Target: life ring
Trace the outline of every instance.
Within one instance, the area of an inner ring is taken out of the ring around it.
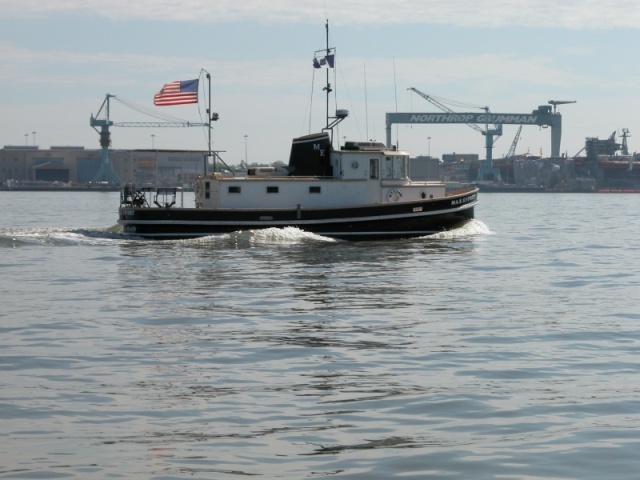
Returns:
[[[397,202],[399,200],[403,197],[402,193],[398,188],[389,190],[388,195],[388,199],[391,201]]]

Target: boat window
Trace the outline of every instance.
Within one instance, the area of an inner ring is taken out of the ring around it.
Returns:
[[[393,159],[393,177],[398,179],[406,177],[406,165],[405,158],[401,156],[394,156]]]
[[[277,186],[267,186],[267,193],[278,193],[279,191],[279,187]]]
[[[370,174],[369,175],[371,179],[375,179],[379,178],[379,162],[377,158],[371,158],[370,161],[369,170]]]
[[[392,157],[387,156],[386,158],[385,156],[384,174],[384,178],[393,178],[393,162]]]
[[[310,186],[309,189],[309,193],[317,193],[317,194],[321,193],[321,187],[319,186]]]
[[[228,193],[238,193],[238,195],[241,191],[241,187],[239,186],[229,186],[228,189]]]

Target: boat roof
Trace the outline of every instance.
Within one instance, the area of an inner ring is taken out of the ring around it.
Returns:
[[[384,143],[375,141],[346,141],[344,146],[340,149],[343,151],[355,151],[372,152],[374,151],[379,152],[381,151],[386,153],[397,154],[399,153],[404,154],[408,153],[400,150],[398,150],[395,146],[387,147]]]

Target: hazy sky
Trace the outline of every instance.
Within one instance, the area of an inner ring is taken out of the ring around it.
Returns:
[[[574,156],[584,145],[585,137],[606,137],[627,127],[631,131],[630,150],[640,150],[640,11],[638,0],[562,0],[445,0],[327,0],[323,1],[267,0],[110,0],[0,0],[0,145],[79,146],[99,148],[97,133],[88,125],[90,116],[97,113],[107,93],[131,103],[194,122],[203,121],[206,104],[153,108],[153,95],[167,82],[197,78],[203,68],[212,74],[212,109],[220,115],[213,132],[214,146],[229,164],[239,163],[248,154],[249,162],[288,161],[291,138],[319,130],[324,125],[325,101],[323,90],[326,71],[312,68],[313,53],[325,46],[325,20],[330,24],[330,44],[337,49],[337,68],[330,74],[337,97],[330,107],[348,109],[352,115],[339,126],[338,137],[356,140],[373,139],[385,141],[385,112],[439,112],[437,108],[406,88],[414,86],[427,94],[469,106],[450,105],[454,111],[475,111],[486,105],[495,113],[528,113],[551,100],[574,100],[578,103],[559,107],[563,115],[562,152]],[[393,142],[414,154],[461,152],[484,154],[484,136],[465,125],[394,126]],[[113,126],[111,147],[178,149],[207,149],[206,132],[200,128],[133,128]],[[524,126],[515,152],[550,155],[550,130]],[[112,102],[110,115],[113,122],[154,121],[120,102]],[[518,126],[504,126],[504,135],[495,143],[494,158],[504,155],[510,148]]]

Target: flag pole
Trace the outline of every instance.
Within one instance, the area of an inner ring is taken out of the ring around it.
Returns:
[[[208,122],[208,154],[210,158],[212,155],[212,139],[211,141],[212,133],[212,128],[211,97],[211,77],[210,73],[205,70],[208,83],[208,107],[207,111],[208,115],[207,114]],[[216,173],[216,164],[215,157],[213,157],[213,172]]]
[[[206,78],[208,82],[208,106],[206,109],[207,116],[208,136],[208,151],[205,157],[204,166],[204,175],[208,174],[207,173],[207,165],[208,161],[212,156],[212,120],[213,120],[211,112],[211,76],[209,72],[204,69],[200,70],[205,73]],[[217,171],[216,170],[215,157],[213,159],[213,172]]]

